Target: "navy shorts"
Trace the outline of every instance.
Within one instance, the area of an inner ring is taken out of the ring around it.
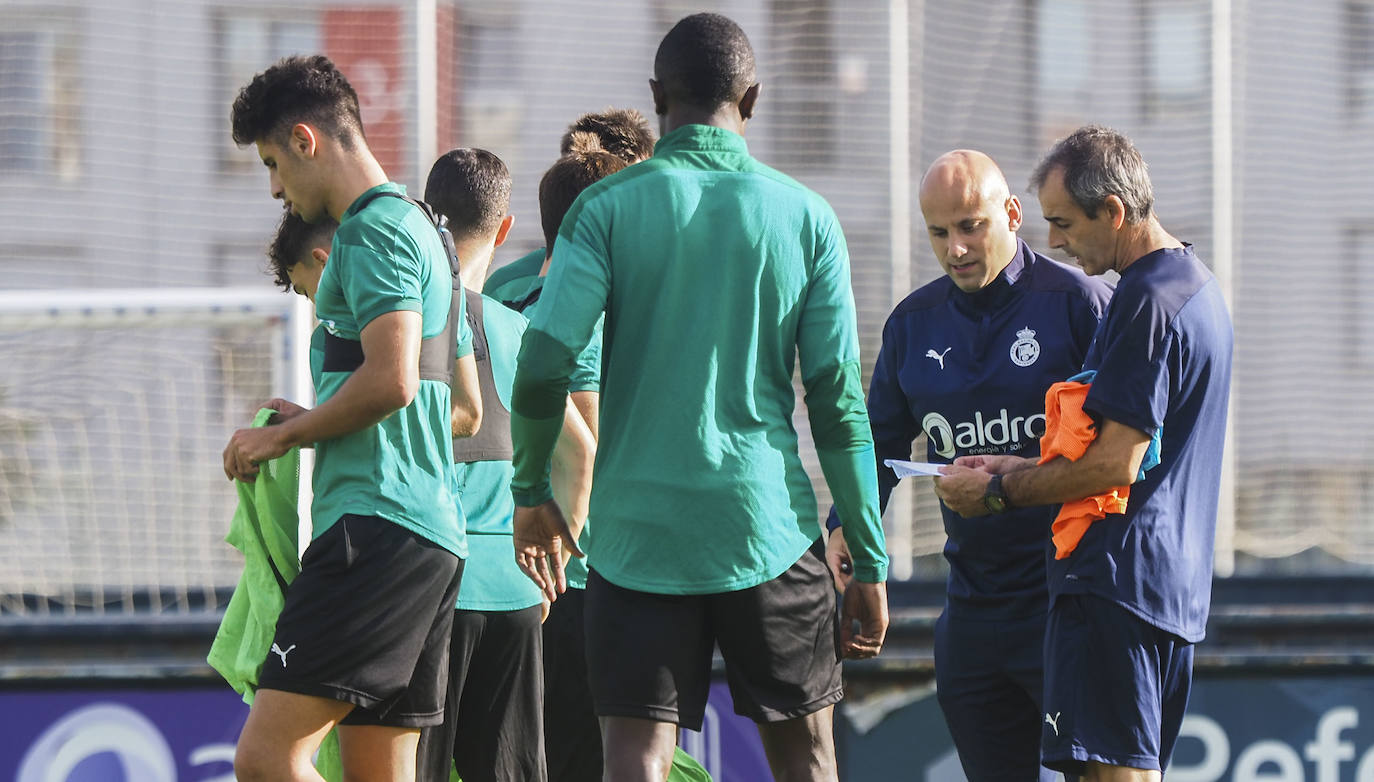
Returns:
[[[1154,627],[1114,602],[1092,595],[1072,594],[1058,597],[1050,611],[1045,640],[1045,700],[1042,733],[1042,755],[1045,766],[1069,774],[1082,774],[1088,760],[1115,766],[1162,771],[1173,752],[1191,689],[1193,646],[1177,636]]]
[[[935,652],[937,695],[968,782],[1052,780],[1057,776],[1041,765],[1040,752],[1042,724],[1043,658],[1046,617],[1043,613],[1015,620],[991,620],[951,615],[947,608],[935,625]]]

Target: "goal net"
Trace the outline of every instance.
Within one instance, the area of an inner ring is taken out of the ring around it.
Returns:
[[[303,361],[297,326],[303,299],[264,287],[251,289],[111,290],[78,294],[15,290],[0,293],[0,481],[0,613],[61,614],[138,610],[173,611],[213,608],[235,583],[243,560],[224,540],[236,503],[236,491],[220,467],[220,453],[231,431],[248,423],[261,401],[301,393],[296,365]]]

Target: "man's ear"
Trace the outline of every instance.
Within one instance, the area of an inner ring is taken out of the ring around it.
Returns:
[[[1008,217],[1010,230],[1013,232],[1017,231],[1022,224],[1024,219],[1022,207],[1016,195],[1010,195],[1006,203],[1006,209]]]
[[[667,107],[666,92],[661,83],[651,78],[649,84],[653,100],[655,114],[661,116],[667,114]]]
[[[303,157],[312,158],[317,154],[319,141],[315,129],[304,123],[297,123],[291,128],[290,145],[293,150]]]
[[[503,219],[496,233],[493,247],[499,247],[504,243],[514,222],[514,216],[508,213]]]
[[[1126,209],[1123,202],[1119,196],[1113,194],[1106,197],[1103,202],[1103,206],[1107,211],[1108,218],[1114,230],[1119,230],[1125,222],[1126,214]]]
[[[329,250],[317,247],[311,250],[311,256],[318,265],[323,266],[326,264],[329,256]]]
[[[738,105],[741,117],[746,120],[752,118],[755,110],[755,105],[761,91],[761,83],[756,83],[749,87],[739,101]]]

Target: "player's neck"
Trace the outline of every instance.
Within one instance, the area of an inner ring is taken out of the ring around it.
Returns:
[[[328,182],[329,195],[326,200],[326,209],[336,221],[341,221],[344,213],[364,192],[389,181],[385,172],[370,152],[365,148],[359,152],[341,154],[341,158],[328,168],[332,173]]]
[[[746,121],[740,114],[738,106],[731,104],[724,104],[713,111],[690,106],[678,106],[671,108],[662,116],[660,133],[665,135],[687,125],[705,125],[725,129],[743,136],[745,129]]]
[[[1124,231],[1117,255],[1119,263],[1115,270],[1120,273],[1139,259],[1159,250],[1166,249],[1180,248],[1184,245],[1162,228],[1155,217],[1152,215],[1138,226],[1128,226]]]
[[[480,291],[487,275],[494,252],[494,237],[489,237],[485,240],[478,240],[454,244],[459,260],[462,281],[465,287],[475,291]]]

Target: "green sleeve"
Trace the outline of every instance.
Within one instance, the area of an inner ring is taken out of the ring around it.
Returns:
[[[569,388],[570,392],[580,392],[584,391],[599,392],[600,386],[602,335],[602,325],[599,321],[590,340],[587,345],[579,354],[572,374]]]
[[[360,334],[372,320],[383,314],[396,311],[411,311],[423,313],[423,289],[419,255],[408,243],[396,242],[393,253],[387,255],[370,248],[350,245],[335,246],[335,254],[338,258],[338,278]]]
[[[850,549],[856,579],[873,584],[886,580],[888,564],[884,534],[878,504],[878,483],[871,431],[861,392],[858,362],[848,362],[829,373],[824,373],[805,381],[807,406],[822,471],[833,496],[838,517],[845,520],[845,539]]]
[[[550,475],[552,453],[563,424],[568,381],[574,358],[573,352],[564,345],[541,331],[531,328],[526,330],[518,358],[511,399],[511,431],[514,450],[514,473],[511,484],[515,505],[523,507],[532,507],[552,499]]]
[[[829,210],[819,215],[813,235],[814,263],[799,326],[798,350],[808,413],[824,476],[834,498],[839,518],[843,519],[857,579],[866,583],[886,580],[888,559],[878,502],[876,466],[872,434],[862,392],[856,320],[847,250],[838,222]]]
[[[585,349],[602,317],[610,291],[609,257],[605,241],[610,229],[594,209],[586,209],[585,191],[564,219],[539,304],[522,341],[512,396],[512,434],[515,472],[511,487],[517,506],[530,507],[552,498],[549,480],[551,454],[562,425],[568,389],[578,355]]]
[[[850,264],[844,237],[832,213],[829,220],[819,219],[819,225],[813,228],[813,261],[798,328],[798,351],[801,375],[805,379],[859,358],[856,312],[850,280]]]
[[[538,307],[532,313],[530,328],[542,331],[579,355],[599,332],[610,294],[609,219],[585,198],[590,191],[584,191],[565,217],[553,253],[549,275],[545,279]]]

